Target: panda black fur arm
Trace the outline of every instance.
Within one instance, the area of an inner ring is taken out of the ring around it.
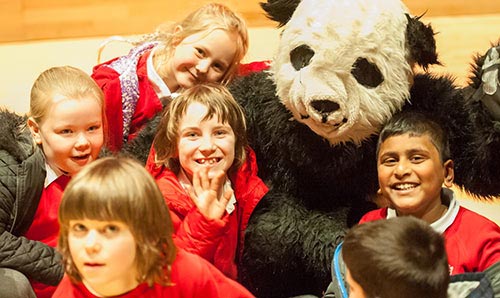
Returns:
[[[481,196],[500,196],[500,158],[496,158],[500,149],[500,123],[493,120],[487,111],[480,102],[473,102],[467,96],[470,92],[455,87],[451,79],[447,77],[438,77],[426,74],[416,76],[411,92],[410,103],[404,106],[404,110],[417,110],[428,114],[438,120],[448,133],[450,141],[450,145],[455,171],[455,183],[469,192]]]

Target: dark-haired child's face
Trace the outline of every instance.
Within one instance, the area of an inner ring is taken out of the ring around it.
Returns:
[[[125,223],[117,221],[107,221],[83,219],[84,220],[69,220],[68,244],[72,260],[79,272],[86,287],[95,294],[107,296],[115,296],[131,290],[138,285],[137,279],[136,250],[136,241],[130,229]]]
[[[441,190],[444,182],[446,187],[451,187],[453,176],[453,162],[449,160],[443,163],[440,158],[440,154],[428,135],[414,136],[404,134],[389,137],[381,144],[377,160],[379,185],[382,193],[390,202],[392,207],[397,211],[398,215],[411,215],[432,222],[442,216],[441,197]]]

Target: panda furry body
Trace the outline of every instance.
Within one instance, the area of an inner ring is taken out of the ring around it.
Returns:
[[[424,112],[439,121],[449,133],[455,166],[456,182],[471,192],[481,195],[498,195],[500,191],[500,159],[496,158],[500,148],[500,123],[492,118],[481,102],[468,99],[480,84],[482,57],[478,58],[470,88],[458,89],[449,77],[434,77],[428,74],[415,75],[411,70],[415,63],[425,67],[438,63],[432,29],[408,14],[403,4],[396,0],[313,0],[291,1],[276,0],[261,4],[269,17],[281,23],[283,29],[277,53],[269,71],[256,73],[238,80],[231,85],[231,91],[246,112],[250,144],[257,154],[259,175],[271,188],[252,215],[246,234],[244,254],[239,272],[244,284],[258,297],[287,297],[304,294],[320,295],[331,279],[330,264],[333,252],[348,226],[355,224],[362,214],[374,206],[369,200],[377,191],[376,158],[375,154],[377,134],[384,123],[397,112],[412,110]]]

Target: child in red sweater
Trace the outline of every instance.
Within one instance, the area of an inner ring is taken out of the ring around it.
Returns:
[[[167,207],[156,183],[145,169],[136,161],[125,158],[107,157],[94,162],[73,178],[65,191],[59,212],[59,220],[61,231],[58,246],[63,256],[66,274],[55,293],[53,298],[100,297],[175,297],[254,297],[245,288],[234,281],[227,278],[213,266],[198,256],[176,249],[172,237],[172,225]]]
[[[389,202],[389,207],[375,210],[368,213],[363,216],[360,223],[379,219],[410,215],[424,220],[445,237],[447,250],[450,274],[483,271],[500,260],[500,229],[498,225],[484,217],[459,205],[450,188],[453,182],[454,170],[447,138],[443,129],[434,121],[419,113],[404,113],[396,116],[384,127],[379,136],[377,155],[378,176],[381,193]]]
[[[256,205],[267,191],[267,187],[257,176],[257,167],[254,153],[247,145],[245,118],[241,108],[226,88],[220,84],[208,83],[194,86],[186,90],[172,102],[161,120],[146,167],[154,176],[172,213],[177,244],[189,251],[197,254],[208,260],[229,277],[236,279],[238,260],[243,249],[244,233],[249,219]]]

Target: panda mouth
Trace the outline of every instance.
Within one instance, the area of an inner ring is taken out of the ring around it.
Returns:
[[[323,114],[321,117],[320,125],[322,126],[329,127],[333,127],[337,129],[343,125],[344,124],[348,122],[348,119],[344,117],[342,120],[334,123],[328,123],[328,115]],[[306,120],[312,117],[309,115],[300,114],[301,121],[302,120]]]

